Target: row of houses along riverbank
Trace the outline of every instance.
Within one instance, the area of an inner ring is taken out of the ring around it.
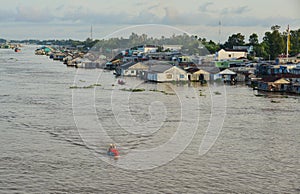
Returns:
[[[256,89],[271,92],[284,92],[300,94],[300,63],[296,64],[278,64],[280,65],[266,63],[262,63],[262,64],[257,65],[255,72],[256,76],[257,77],[252,79],[252,86]]]
[[[189,56],[185,55],[180,52],[180,46],[173,47],[167,44],[162,50],[158,50],[159,47],[154,45],[142,45],[127,49],[119,49],[115,51],[116,55],[112,56],[110,60],[100,52],[83,51],[78,48],[73,50],[64,48],[60,49],[48,47],[42,47],[36,50],[36,54],[46,55],[55,60],[59,60],[68,66],[80,68],[102,68],[112,70],[116,76],[125,76],[138,77],[146,81],[161,82],[186,81],[205,83],[215,81],[224,82],[234,84],[237,82],[245,82],[256,89],[273,92],[290,92],[299,94],[299,64],[279,64],[275,64],[263,62],[254,62],[246,59],[247,53],[247,49],[238,50],[228,50],[222,49],[215,55],[210,55],[202,57],[196,56]]]

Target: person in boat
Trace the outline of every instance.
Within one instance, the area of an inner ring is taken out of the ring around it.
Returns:
[[[113,156],[119,156],[119,153],[117,149],[115,144],[110,144],[109,150],[108,151],[108,155]]]
[[[111,152],[112,147],[113,149],[113,144],[110,144],[108,151],[109,152]]]

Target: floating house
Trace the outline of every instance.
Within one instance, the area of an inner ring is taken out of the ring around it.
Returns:
[[[131,76],[135,77],[139,76],[143,76],[145,71],[147,71],[149,68],[150,67],[140,62],[136,63],[137,62],[128,62],[116,68],[116,75],[121,76]]]
[[[236,73],[228,69],[226,69],[222,71],[218,74],[221,75],[222,78],[224,82],[234,82],[237,75]]]
[[[0,48],[3,49],[10,49],[11,47],[11,45],[7,44],[0,44]]]
[[[36,49],[35,52],[36,55],[46,55],[50,54],[53,50],[52,48],[43,46],[43,47]]]
[[[253,68],[245,67],[240,67],[236,68],[231,68],[231,70],[232,70],[237,74],[236,78],[235,78],[237,82],[240,82],[249,81],[251,76],[249,75],[254,75],[253,72],[254,74],[254,70]]]
[[[292,74],[296,75],[300,75],[300,63],[298,64],[297,65],[297,66],[291,69],[290,72]]]
[[[187,70],[189,72],[188,76],[188,80],[191,81],[197,81],[195,82],[199,81],[201,82],[205,81],[209,81],[210,79],[210,73],[202,69],[195,68],[191,68]]]
[[[145,78],[149,81],[160,82],[181,81],[188,81],[188,79],[187,72],[184,70],[178,67],[169,64],[159,63],[161,64],[157,64],[150,67],[148,72],[147,73],[147,78]]]
[[[289,90],[290,81],[289,81],[284,78],[275,78],[272,80],[263,80],[258,81],[257,86],[258,90],[268,91],[277,92],[284,92]]]
[[[297,84],[293,84],[291,88],[291,92],[298,94],[300,94],[300,85],[298,82]]]

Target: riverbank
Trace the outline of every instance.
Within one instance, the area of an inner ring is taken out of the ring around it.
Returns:
[[[260,62],[250,61],[246,59],[219,61],[207,60],[210,56],[198,58],[194,56],[185,55],[178,51],[164,51],[162,46],[144,45],[137,48],[132,48],[123,50],[117,49],[117,54],[110,59],[101,52],[89,51],[76,48],[52,47],[41,47],[35,50],[35,55],[45,55],[54,60],[58,60],[62,62],[66,65],[78,68],[85,68],[92,69],[99,68],[113,71],[116,76],[127,77],[137,77],[144,81],[165,82],[181,81],[200,82],[204,84],[208,82],[223,82],[231,84],[235,84],[239,82],[246,83],[254,89],[271,92],[282,92],[300,94],[300,66],[296,64],[273,64],[269,62]],[[158,52],[158,48],[163,50]]]

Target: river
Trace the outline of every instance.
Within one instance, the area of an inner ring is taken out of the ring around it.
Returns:
[[[111,72],[98,69],[82,69],[68,68],[60,62],[50,60],[47,56],[34,56],[34,46],[25,46],[20,53],[4,49],[0,50],[0,165],[0,193],[300,193],[300,132],[299,128],[300,108],[299,97],[293,96],[269,95],[265,97],[255,96],[253,90],[243,85],[218,85],[200,86],[196,84],[183,84],[169,83],[161,84],[145,83],[135,78],[123,78],[126,83],[120,86]],[[105,155],[109,143],[117,143],[121,157],[116,160]],[[142,89],[138,92],[131,92],[132,87]]]

